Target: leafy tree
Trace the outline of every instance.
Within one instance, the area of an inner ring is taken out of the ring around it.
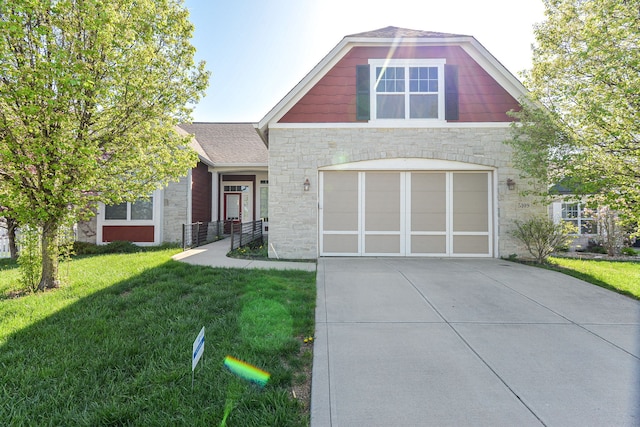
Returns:
[[[10,211],[6,208],[0,206],[0,227],[7,229],[7,234],[9,246],[10,258],[14,260],[18,258],[18,251],[16,239],[16,234],[18,225],[16,220],[12,217]]]
[[[526,76],[525,83],[531,91],[532,102],[523,102],[524,109],[513,115],[521,120],[522,126],[513,126],[514,136],[509,142],[516,150],[516,163],[532,179],[549,184],[562,182],[577,194],[599,194],[602,202],[637,222],[640,217],[640,120],[640,2],[636,0],[544,0],[546,20],[535,27],[536,43],[533,50],[533,68]]]
[[[197,101],[206,87],[208,76],[203,63],[194,64],[194,47],[189,43],[193,28],[181,0],[37,0],[0,1],[0,190],[0,205],[7,206],[19,223],[42,230],[42,271],[38,289],[58,286],[57,258],[57,235],[61,226],[70,221],[88,217],[99,201],[111,204],[134,200],[183,175],[196,162],[196,155],[188,148],[188,140],[175,132],[175,124],[189,120],[191,104]]]

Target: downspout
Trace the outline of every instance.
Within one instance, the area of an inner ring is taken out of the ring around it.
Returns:
[[[192,176],[192,169],[189,169],[187,177],[187,184],[186,182],[187,187],[186,198],[187,196],[186,205],[186,218],[185,223],[188,224],[192,223],[192,187],[193,183]]]

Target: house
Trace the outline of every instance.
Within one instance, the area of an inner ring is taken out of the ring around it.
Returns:
[[[506,112],[519,109],[519,101],[527,92],[520,82],[472,36],[388,28],[347,36],[258,123],[258,131],[269,148],[269,255],[285,258],[315,258],[319,256],[394,256],[495,257],[525,252],[509,234],[515,221],[546,211],[520,195],[525,183],[516,183],[519,173],[512,165],[510,148],[502,143],[509,137],[511,119]]]
[[[113,218],[108,207],[101,206],[93,225],[97,243],[130,238],[145,245],[178,240],[181,223],[227,219],[244,222],[268,217],[269,257],[314,259],[320,256],[495,257],[526,253],[510,234],[515,221],[546,210],[520,194],[527,184],[517,182],[520,172],[513,167],[510,147],[502,143],[510,136],[509,110],[518,110],[526,91],[522,84],[472,36],[388,28],[347,36],[257,124],[196,123],[182,126],[180,131],[193,135],[193,145],[200,155],[200,163],[182,180],[158,191],[145,207],[128,204],[119,207],[119,219]]]
[[[192,135],[191,146],[198,154],[199,162],[180,181],[171,183],[165,188],[156,190],[148,200],[142,199],[132,203],[128,202],[113,206],[99,205],[96,216],[91,221],[79,223],[77,230],[78,240],[92,243],[103,244],[119,240],[131,241],[139,245],[157,245],[164,242],[182,242],[182,224],[224,220],[245,222],[267,217],[266,211],[268,195],[267,166],[268,153],[266,147],[258,135],[253,123],[194,123],[180,126],[176,131],[185,135]]]
[[[550,193],[554,195],[554,199],[549,206],[549,217],[557,224],[563,222],[567,222],[575,226],[576,233],[572,235],[573,239],[569,246],[569,250],[586,250],[589,246],[590,241],[597,240],[599,238],[597,221],[591,209],[587,207],[587,199],[584,197],[577,198],[569,183],[563,182],[550,187]]]

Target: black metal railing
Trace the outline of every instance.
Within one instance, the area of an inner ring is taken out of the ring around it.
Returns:
[[[257,221],[242,223],[233,223],[230,228],[231,232],[230,234],[231,240],[231,251],[259,240],[262,240],[263,236],[262,232],[263,228],[262,219]]]
[[[183,224],[182,229],[182,242],[183,250],[203,245],[217,240],[223,237],[225,225],[223,221],[217,221],[213,222],[200,222],[188,224]]]

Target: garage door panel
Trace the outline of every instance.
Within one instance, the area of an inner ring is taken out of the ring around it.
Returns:
[[[488,173],[453,173],[453,180],[452,209],[452,228],[453,232],[487,232],[489,228],[488,205]]]
[[[357,172],[337,172],[329,174],[324,174],[323,188],[323,224],[324,230],[339,231],[357,231],[358,227],[358,176]]]
[[[455,212],[475,213],[477,214],[482,213],[486,214],[488,202],[487,197],[487,190],[485,187],[484,192],[460,192],[454,193],[454,208]]]
[[[484,232],[488,231],[488,217],[486,213],[482,215],[475,214],[455,213],[453,215],[453,232]]]
[[[396,254],[400,253],[400,235],[365,235],[365,254]]]
[[[446,231],[446,213],[433,213],[435,214],[418,213],[412,212],[411,219],[411,231],[421,231],[423,232],[428,231]]]
[[[358,254],[358,235],[325,234],[323,237],[323,251],[326,253],[334,253]]]
[[[400,212],[394,213],[378,213],[370,215],[367,215],[366,220],[365,226],[367,231],[400,231]]]
[[[446,254],[446,235],[439,236],[421,235],[413,235],[411,238],[411,254]]]
[[[453,188],[454,193],[467,191],[468,192],[486,192],[487,188],[487,182],[488,174],[484,172],[478,173],[468,173],[453,173],[454,177]]]
[[[378,193],[385,193],[398,194],[400,187],[400,172],[368,172],[365,174],[367,190],[371,190]]]
[[[369,172],[365,174],[365,195],[364,199],[365,211],[365,230],[370,231],[400,231],[401,223],[400,198],[400,173],[379,173]]]
[[[428,192],[443,192],[446,184],[446,174],[441,172],[427,172],[423,173],[417,172],[412,172],[411,174],[412,190]]]
[[[453,236],[453,254],[465,254],[484,255],[489,253],[489,236],[481,236],[473,235],[471,236]]]

